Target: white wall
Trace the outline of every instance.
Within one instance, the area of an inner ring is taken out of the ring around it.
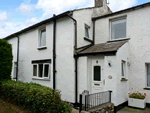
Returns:
[[[144,8],[128,12],[121,14],[119,14],[112,16],[100,19],[99,18],[96,22],[96,43],[103,43],[108,41],[109,39],[110,41],[110,35],[109,29],[110,31],[109,21],[112,19],[117,18],[123,16],[127,16],[127,38],[130,38],[129,45],[129,57],[128,61],[129,61],[131,65],[130,65],[128,74],[129,78],[129,90],[140,91],[147,92],[148,94],[147,98],[147,102],[150,103],[150,91],[142,89],[146,87],[146,70],[145,63],[150,63],[150,43],[150,25],[149,21],[150,17],[149,12],[150,14],[150,10],[149,6]],[[118,103],[122,103],[123,99],[119,100],[118,99]],[[125,55],[124,51],[123,54],[124,55]],[[123,96],[124,99],[125,101],[126,99],[124,98]],[[119,91],[120,87],[118,90]]]
[[[20,81],[27,82],[34,82],[53,88],[53,38],[53,22],[48,23],[50,24],[43,25],[30,31],[24,33],[19,36],[20,37],[19,64],[19,69],[18,78]],[[75,88],[74,82],[75,78],[74,69],[74,59],[73,55],[74,37],[74,26],[73,22],[70,18],[66,17],[58,20],[57,19],[56,30],[56,79],[56,88],[61,91],[62,97],[62,99],[70,102],[74,102],[74,86]],[[31,62],[33,60],[41,60],[43,59],[51,59],[52,61],[50,67],[50,79],[49,81],[41,80],[36,80],[32,79],[33,75],[33,66]],[[47,49],[43,50],[38,50],[38,30],[43,27],[46,27],[46,45]],[[9,40],[9,43],[13,44],[13,49],[14,61],[16,61],[17,49],[17,38],[13,38]]]
[[[74,55],[73,57],[74,51],[74,26],[73,22],[70,18],[66,17],[67,18],[62,18],[58,20],[57,21],[56,30],[57,28],[56,35],[56,72],[56,88],[61,90],[62,98],[64,100],[66,100],[70,102],[74,102],[75,100],[75,74],[74,69],[75,71],[74,59]]]
[[[12,50],[13,58],[12,65],[13,63],[12,68],[11,77],[13,78],[15,76],[14,73],[14,65],[15,67],[14,62],[18,61],[17,60],[17,47],[18,39],[17,38],[13,38],[7,41],[12,45]]]
[[[74,17],[77,21],[77,33],[78,41],[77,39],[78,43],[78,47],[80,47],[90,44],[90,43],[84,40],[85,34],[85,25],[86,23],[89,27],[90,25],[89,34],[90,39],[89,37],[89,39],[93,40],[93,34],[92,36],[93,32],[93,28],[92,17],[94,17],[102,15],[109,13],[110,13],[106,4],[105,3],[103,7],[93,8],[89,8],[82,10],[75,10],[73,13],[73,19]]]
[[[88,75],[87,61],[87,57],[79,57],[78,62],[78,95],[82,93],[84,90],[88,90],[87,84],[88,85],[87,83]],[[79,100],[79,97],[78,98]]]
[[[107,92],[108,90],[112,91],[112,96],[111,100],[116,106],[117,102],[116,99],[117,97],[117,93],[116,95],[117,89],[117,83],[116,85],[117,79],[117,65],[116,60],[117,60],[116,56],[105,56],[104,59],[104,69],[105,83],[104,88]],[[111,65],[113,66],[109,66],[108,63],[109,62],[111,61]],[[109,79],[109,76],[112,76],[112,79]]]
[[[117,55],[117,83],[116,81],[117,85],[117,89],[116,93],[117,97],[116,102],[117,100],[117,104],[116,106],[121,104],[127,101],[128,101],[128,97],[129,85],[128,86],[129,82],[127,81],[121,81],[122,77],[122,64],[121,66],[122,60],[126,62],[125,71],[125,77],[128,81],[128,67],[129,69],[128,65],[129,53],[128,49],[129,51],[128,45],[129,47],[129,43],[127,43],[125,44],[118,50]]]

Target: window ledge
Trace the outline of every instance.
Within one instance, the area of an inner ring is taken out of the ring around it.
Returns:
[[[144,90],[150,90],[150,88],[144,88]]]
[[[47,49],[47,47],[39,47],[36,49],[40,50]]]
[[[50,81],[50,79],[48,78],[31,78],[34,80],[39,80],[46,81]]]
[[[89,42],[93,43],[93,40],[89,39],[91,38],[84,37],[84,41],[85,40]]]
[[[128,79],[122,78],[121,81],[128,81]]]
[[[119,39],[114,39],[106,42],[108,43],[112,42],[116,42],[121,41],[130,40],[130,38],[123,38]]]

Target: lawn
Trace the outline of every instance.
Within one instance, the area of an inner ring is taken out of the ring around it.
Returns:
[[[14,105],[0,99],[0,113],[28,113],[24,111],[20,108]]]

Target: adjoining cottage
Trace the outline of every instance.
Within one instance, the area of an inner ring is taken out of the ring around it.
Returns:
[[[62,98],[63,99],[69,102],[77,104],[79,103],[79,95],[86,90],[91,94],[108,91],[112,91],[111,100],[117,109],[121,105],[125,104],[128,100],[128,92],[133,91],[142,91],[147,92],[147,104],[150,104],[150,92],[148,91],[150,86],[150,57],[150,31],[149,27],[150,25],[149,21],[150,3],[144,4],[120,11],[113,13],[107,5],[107,0],[95,0],[95,5],[94,7],[79,9],[68,11],[58,15],[55,15],[51,18],[24,29],[5,38],[13,45],[13,54],[14,58],[13,63],[12,78],[25,82],[35,82],[52,88],[61,90]]]

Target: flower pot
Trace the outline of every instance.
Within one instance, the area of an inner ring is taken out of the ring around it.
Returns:
[[[132,98],[128,98],[128,106],[139,108],[140,108],[144,109],[146,106],[146,104],[145,99],[138,99]]]

